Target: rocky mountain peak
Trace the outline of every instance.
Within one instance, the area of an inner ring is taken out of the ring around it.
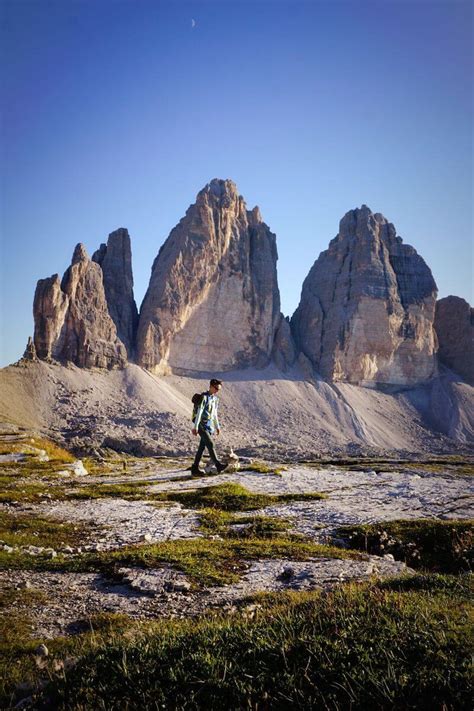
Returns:
[[[292,331],[299,347],[325,379],[364,383],[412,384],[427,380],[436,373],[435,353],[437,345],[433,324],[436,295],[436,285],[428,266],[412,247],[403,244],[394,227],[381,213],[373,213],[366,204],[346,213],[340,222],[338,234],[316,261],[304,282],[300,303],[292,319]]]
[[[173,229],[154,262],[149,287],[141,308],[137,340],[138,363],[159,373],[169,368],[178,371],[198,371],[223,370],[252,365],[265,365],[269,360],[279,316],[279,296],[276,273],[277,254],[275,236],[263,222],[257,222],[252,214],[247,212],[245,202],[232,181],[214,179],[203,188],[178,225]]]
[[[263,219],[260,210],[258,206],[255,206],[252,210],[247,213],[248,215],[248,220],[250,224],[255,225],[259,224],[259,223],[263,222]]]
[[[119,228],[109,234],[107,244],[101,244],[99,249],[93,255],[92,260],[98,263],[101,267],[103,275],[103,280],[108,309],[116,327],[118,336],[126,347],[129,359],[133,357],[136,334],[138,323],[138,312],[133,293],[133,283],[131,245],[130,237],[127,229]]]
[[[197,194],[196,203],[200,204],[204,202],[212,203],[216,206],[226,206],[227,201],[239,200],[239,195],[236,184],[231,179],[222,179],[214,178]]]
[[[35,324],[34,347],[39,358],[64,362],[72,362],[81,367],[99,367],[103,368],[122,367],[127,363],[127,352],[124,344],[117,335],[117,329],[110,313],[103,282],[107,282],[101,267],[96,261],[90,260],[84,245],[80,242],[74,250],[71,264],[65,272],[62,279],[56,274],[46,279],[39,279],[36,289],[33,308]],[[119,303],[123,298],[123,284],[117,286],[118,298]],[[108,248],[99,250],[105,260]],[[106,268],[107,274],[113,273],[113,269]]]
[[[88,261],[89,259],[86,248],[83,243],[78,243],[75,248],[73,254],[72,260],[71,264],[75,264],[82,261]]]

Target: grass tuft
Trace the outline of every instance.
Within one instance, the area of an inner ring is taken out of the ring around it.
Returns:
[[[97,531],[97,527],[95,531],[90,525],[60,521],[35,515],[15,514],[5,511],[0,511],[0,540],[10,546],[25,546],[32,545],[45,547],[70,546],[84,545]]]
[[[294,494],[272,495],[252,492],[239,484],[230,482],[212,486],[199,488],[195,490],[179,492],[165,492],[153,495],[156,500],[170,501],[176,501],[189,508],[214,508],[223,511],[245,511],[259,509],[274,504],[297,500],[317,500],[327,498],[327,494],[316,492]]]
[[[390,553],[398,560],[402,560],[414,568],[423,568],[434,572],[453,573],[473,569],[474,520],[452,520],[418,519],[416,520],[397,520],[374,524],[340,527],[335,534],[344,539],[351,548],[378,555]]]
[[[140,635],[127,639],[111,631],[108,642],[97,645],[72,668],[54,679],[41,696],[47,708],[79,710],[92,708],[115,709],[167,708],[180,709],[242,708],[263,709],[275,708],[380,709],[396,708],[441,709],[468,708],[471,698],[470,656],[473,648],[467,594],[461,588],[453,595],[432,575],[422,589],[390,590],[376,582],[359,584],[349,583],[331,591],[263,598],[252,619],[245,615],[165,625],[149,625]]]

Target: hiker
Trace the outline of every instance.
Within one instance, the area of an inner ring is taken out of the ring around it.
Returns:
[[[214,463],[219,474],[228,466],[218,461],[212,436],[215,432],[219,436],[220,430],[217,412],[219,399],[217,395],[222,386],[222,381],[214,378],[210,380],[209,391],[193,397],[193,401],[195,404],[195,415],[193,420],[194,426],[192,431],[195,436],[200,434],[200,441],[194,462],[191,468],[191,473],[201,475],[205,473],[198,467],[205,448],[207,447],[210,457]]]

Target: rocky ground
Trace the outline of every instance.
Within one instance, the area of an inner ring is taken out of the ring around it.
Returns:
[[[190,459],[117,458],[104,461],[84,461],[87,474],[75,462],[35,464],[43,456],[27,431],[5,426],[0,439],[2,446],[2,469],[7,486],[0,512],[7,520],[33,517],[80,526],[85,538],[65,546],[60,540],[48,546],[0,542],[3,551],[2,590],[31,590],[40,593],[28,603],[33,637],[53,637],[85,629],[91,616],[103,612],[121,612],[138,619],[160,616],[183,617],[225,607],[231,613],[251,595],[260,591],[295,590],[330,587],[349,579],[363,580],[373,575],[382,577],[413,570],[389,553],[382,555],[358,554],[359,558],[340,558],[323,549],[316,555],[297,556],[272,554],[245,560],[245,551],[235,567],[233,581],[226,584],[201,584],[181,571],[183,566],[163,562],[145,568],[120,562],[113,571],[72,571],[71,562],[89,554],[104,555],[127,550],[153,550],[154,545],[207,541],[216,556],[228,543],[222,531],[202,528],[200,504],[188,505],[174,501],[156,500],[160,496],[202,490],[210,486],[238,484],[250,492],[273,497],[295,495],[294,501],[275,500],[258,509],[227,512],[229,529],[238,532],[257,519],[285,524],[283,528],[298,540],[344,548],[345,544],[337,535],[337,527],[346,524],[375,523],[400,519],[466,519],[472,517],[472,479],[457,472],[456,467],[428,464],[342,465],[266,463],[265,467],[250,460],[241,463],[242,470],[192,479],[188,469]],[[33,569],[45,558],[58,563],[56,569]],[[323,494],[326,498],[303,500],[314,491]],[[18,457],[27,456],[28,472]],[[22,603],[13,599],[13,609]],[[82,498],[73,499],[80,491]]]

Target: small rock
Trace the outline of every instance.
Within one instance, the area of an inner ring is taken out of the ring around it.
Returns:
[[[291,580],[295,575],[295,571],[293,567],[289,566],[284,566],[282,570],[282,571],[278,577],[279,579],[284,581],[287,580]]]
[[[2,547],[3,550],[8,553],[12,553],[14,550],[14,548],[6,544],[5,543]]]
[[[88,475],[88,473],[83,464],[82,460],[77,460],[77,461],[73,463],[70,467],[73,472],[76,476],[83,476]]]
[[[150,533],[146,533],[140,537],[140,541],[147,542],[151,542],[153,541],[153,537]]]
[[[36,649],[34,653],[36,655],[42,657],[46,657],[49,655],[49,651],[45,644],[40,644]]]
[[[395,560],[393,555],[389,553],[388,553],[382,556],[384,557],[382,558],[393,561]]]
[[[185,580],[175,580],[173,581],[169,581],[165,583],[165,589],[169,592],[180,592],[185,593],[190,591],[191,587],[191,583]]]

